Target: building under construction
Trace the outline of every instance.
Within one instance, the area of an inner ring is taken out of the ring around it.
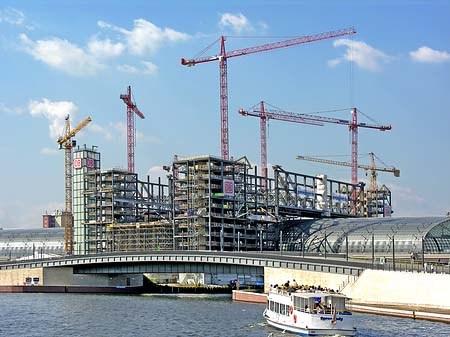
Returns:
[[[355,185],[345,182],[328,179],[326,175],[312,176],[286,171],[280,166],[273,166],[274,177],[265,177],[258,175],[257,168],[251,166],[245,157],[235,160],[226,160],[212,156],[202,156],[187,158],[175,158],[171,166],[167,166],[167,184],[159,178],[157,182],[139,180],[138,175],[122,169],[100,170],[99,155],[93,150],[83,149],[75,152],[76,158],[96,158],[94,164],[84,170],[79,170],[75,180],[78,184],[74,190],[74,209],[78,211],[74,224],[76,254],[119,251],[172,250],[273,250],[278,248],[283,223],[298,219],[360,217],[371,215],[386,214],[385,207],[390,208],[390,198],[368,203],[367,194],[362,183]]]

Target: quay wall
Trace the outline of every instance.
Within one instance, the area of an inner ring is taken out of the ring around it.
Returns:
[[[289,269],[285,268],[278,268],[264,267],[264,292],[268,292],[271,284],[272,285],[278,284],[280,286],[284,284],[288,281],[292,282],[295,279],[298,285],[313,285],[318,286],[318,285],[336,290],[340,290],[347,284],[354,281],[356,277],[351,275],[345,275],[328,273]]]
[[[264,277],[264,292],[268,292],[270,285],[276,284],[281,285],[288,281],[296,280],[299,285],[318,285],[340,291],[351,298],[353,304],[372,305],[379,307],[386,306],[408,308],[415,310],[428,309],[450,311],[450,274],[401,272],[397,271],[365,270],[360,276],[342,275],[310,271],[304,271],[281,268],[265,268]]]
[[[353,303],[370,304],[381,306],[389,305],[400,306],[418,307],[449,310],[450,308],[450,293],[449,289],[450,281],[450,274],[421,273],[402,272],[369,270],[365,270],[355,282],[349,284],[341,291],[351,298]]]
[[[27,278],[39,278],[39,283],[42,284],[43,276],[43,268],[23,268],[25,269],[1,270],[0,271],[0,286],[20,286],[24,285]]]
[[[26,285],[26,279],[29,278],[38,280],[38,283],[32,282],[36,286],[83,286],[100,287],[104,286],[111,287],[125,286],[132,287],[141,287],[143,284],[143,274],[117,274],[113,275],[103,274],[73,274],[73,267],[53,267],[51,268],[29,268],[5,270],[0,270],[0,286],[22,286]]]

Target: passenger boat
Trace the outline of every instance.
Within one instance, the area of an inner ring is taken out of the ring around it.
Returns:
[[[270,291],[267,297],[267,305],[264,312],[264,316],[268,324],[279,329],[306,336],[356,336],[356,328],[354,324],[352,313],[346,310],[346,304],[347,298],[344,294],[321,292],[298,292]]]

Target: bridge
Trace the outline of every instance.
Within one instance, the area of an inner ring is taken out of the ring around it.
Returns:
[[[178,274],[183,273],[208,275],[210,281],[219,275],[230,278],[238,278],[247,283],[268,281],[268,270],[274,270],[273,274],[278,275],[277,271],[286,270],[308,273],[326,273],[352,277],[358,277],[369,265],[359,262],[351,262],[344,259],[326,259],[321,256],[310,256],[304,257],[293,255],[282,255],[278,252],[265,253],[248,252],[180,251],[159,251],[151,252],[115,253],[75,256],[62,258],[8,262],[0,264],[0,285],[6,282],[14,282],[18,285],[22,285],[28,276],[40,279],[40,285],[70,285],[121,286],[142,285],[138,282],[134,284],[129,280],[134,279],[137,274]],[[2,283],[2,275],[15,275]]]
[[[150,252],[116,253],[76,256],[62,258],[7,262],[0,264],[0,270],[9,270],[29,268],[46,268],[69,267],[74,268],[74,273],[95,274],[148,273],[212,273],[216,272],[225,273],[261,273],[265,267],[322,272],[358,276],[368,265],[364,263],[333,259],[326,259],[322,257],[301,257],[293,255],[283,255],[276,253],[221,252],[201,251],[165,251],[163,252]]]

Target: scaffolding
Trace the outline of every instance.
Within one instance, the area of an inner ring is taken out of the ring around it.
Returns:
[[[225,160],[211,156],[203,156],[175,160],[173,164],[173,171],[178,173],[174,176],[174,202],[181,212],[175,216],[175,245],[177,249],[186,250],[196,250],[200,249],[213,250],[236,250],[240,249],[253,250],[257,249],[257,227],[251,225],[247,217],[246,184],[246,179],[249,163],[244,157],[239,160]]]
[[[86,228],[86,252],[91,253],[121,251],[142,250],[153,247],[150,236],[160,227],[166,227],[170,218],[171,204],[167,184],[162,184],[160,179],[155,183],[150,183],[149,178],[144,182],[138,180],[138,174],[119,169],[114,169],[105,171],[97,170],[85,174],[85,181],[87,188],[84,192],[88,201],[85,207],[87,211],[87,218],[84,224]],[[164,243],[167,236],[161,234],[161,239]],[[164,224],[160,220],[165,220]]]
[[[285,237],[297,242],[299,233],[284,223],[291,220],[367,216],[369,207],[367,203],[373,195],[366,194],[363,183],[355,185],[345,182],[329,179],[324,175],[310,176],[284,170],[279,166],[273,166],[274,177],[260,177],[256,167],[252,167],[245,157],[235,160],[226,160],[211,155],[186,158],[175,157],[171,166],[166,166],[168,182],[151,182],[148,176],[145,182],[139,180],[137,174],[118,169],[104,171],[96,170],[87,173],[84,177],[86,209],[85,228],[86,253],[122,251],[170,250],[209,250],[226,251],[249,250],[279,250],[280,229]]]
[[[375,190],[367,190],[365,193],[364,216],[367,217],[390,217],[392,212],[392,195],[390,190],[387,186],[383,185]]]
[[[115,251],[127,252],[144,251],[149,251],[172,250],[173,244],[173,233],[171,224],[162,220],[149,223],[125,224],[111,224],[106,227],[106,236],[108,244],[108,251],[114,252]]]

